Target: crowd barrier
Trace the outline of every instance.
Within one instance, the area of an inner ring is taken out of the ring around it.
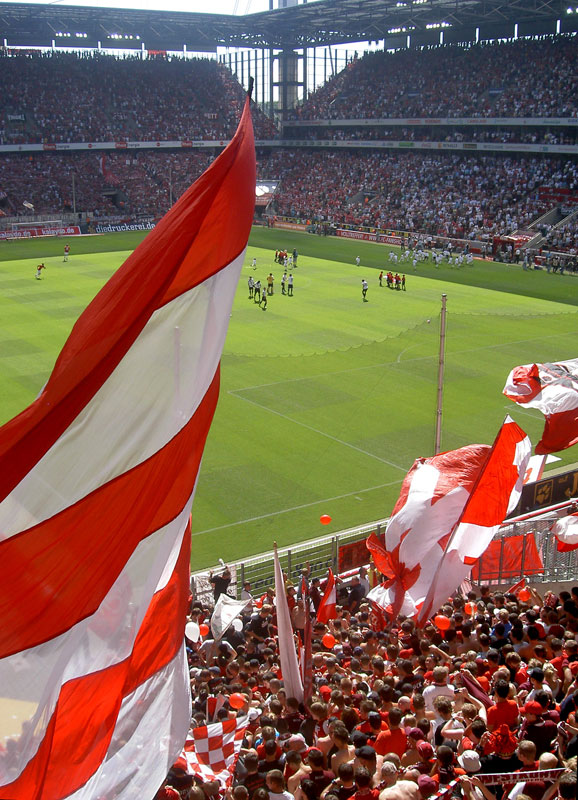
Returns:
[[[575,580],[578,573],[578,550],[565,553],[558,552],[555,538],[551,534],[552,518],[545,517],[503,524],[490,546],[476,565],[475,582],[479,584],[512,585],[526,576],[532,584],[549,584]],[[389,520],[385,518],[326,536],[315,538],[278,550],[282,568],[291,582],[297,583],[303,569],[310,564],[312,577],[325,578],[329,567],[338,575],[369,563],[369,553],[365,545],[366,538],[372,530],[381,536]],[[237,562],[228,563],[232,574],[230,592],[239,597],[244,581],[250,581],[254,597],[258,596],[274,585],[273,570],[273,552],[269,551]],[[212,588],[209,582],[209,569],[192,573],[191,587],[195,598],[212,605]],[[222,567],[216,566],[215,571],[219,571]]]

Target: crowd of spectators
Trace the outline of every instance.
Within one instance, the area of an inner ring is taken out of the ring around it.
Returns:
[[[341,585],[335,617],[324,624],[315,620],[324,586],[311,580],[309,600],[299,596],[300,587],[285,583],[296,642],[308,614],[312,620],[312,695],[303,704],[286,694],[281,675],[274,590],[270,589],[255,599],[246,583],[241,598],[249,600],[240,625],[231,628],[219,642],[209,637],[187,646],[193,702],[192,729],[207,724],[208,697],[222,696],[225,703],[217,714],[218,721],[248,715],[249,722],[228,797],[237,800],[423,800],[449,787],[451,797],[467,800],[570,800],[576,796],[576,757],[578,753],[578,588],[542,597],[534,589],[502,593],[483,586],[465,596],[457,593],[422,630],[402,616],[394,620],[376,616],[372,603],[365,598],[370,586],[364,568],[349,586]],[[188,774],[180,761],[171,770],[157,798],[203,800],[215,793],[215,788]],[[195,601],[190,618],[200,624],[209,622],[211,609]],[[214,576],[215,598],[229,586],[230,573]],[[496,785],[486,787],[479,778],[490,773],[509,773]],[[532,778],[517,777],[516,772],[534,771]]]
[[[71,142],[183,140],[229,140],[235,131],[244,100],[244,90],[225,66],[209,59],[116,57],[92,53],[81,56],[73,53],[10,53],[0,51],[3,91],[0,97],[0,117],[3,121],[0,143]],[[276,136],[276,126],[255,105],[253,117],[257,136],[263,138]]]
[[[546,186],[578,190],[578,167],[573,161],[551,158],[459,155],[454,153],[389,152],[357,153],[336,151],[326,152],[284,149],[259,155],[258,172],[260,179],[280,179],[273,206],[275,214],[307,221],[378,228],[484,241],[528,226],[554,205],[545,195],[540,199],[538,188]],[[213,153],[186,149],[178,151],[115,151],[104,156],[105,169],[98,153],[51,153],[10,155],[0,159],[0,206],[6,214],[27,213],[22,203],[31,202],[36,213],[60,215],[75,210],[95,217],[113,214],[161,216],[209,164]],[[573,246],[575,226],[556,232]]]
[[[578,166],[571,161],[539,158],[519,158],[446,154],[381,152],[344,155],[338,152],[283,151],[272,155],[266,163],[269,175],[283,177],[274,202],[279,215],[309,220],[414,232],[459,238],[484,239],[526,227],[553,206],[539,197],[537,189],[543,185],[578,188]]]
[[[22,204],[31,202],[36,213],[60,215],[74,210],[87,213],[93,218],[116,214],[162,216],[170,206],[207,167],[214,156],[205,152],[184,150],[168,152],[148,151],[120,151],[104,155],[95,152],[22,154],[0,157],[0,192],[5,195],[0,201],[0,207],[7,216],[30,214]]]
[[[559,252],[564,252],[573,255],[578,254],[578,218],[574,217],[564,224],[563,224],[547,233],[545,242],[542,248]]]
[[[578,112],[578,83],[574,67],[577,53],[576,38],[571,36],[545,36],[541,40],[521,39],[505,43],[480,44],[469,47],[440,46],[421,51],[401,50],[394,53],[376,52],[350,62],[346,68],[311,95],[292,117],[305,120],[318,119],[423,117],[576,117]]]

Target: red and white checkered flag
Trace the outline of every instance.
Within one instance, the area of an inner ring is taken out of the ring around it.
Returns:
[[[188,735],[182,756],[186,759],[189,773],[196,775],[205,782],[217,780],[223,789],[228,788],[231,784],[237,760],[248,722],[248,717],[244,716],[229,720],[195,728]]]

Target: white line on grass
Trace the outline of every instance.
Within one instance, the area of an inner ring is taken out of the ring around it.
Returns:
[[[400,481],[394,481],[363,489],[358,489],[352,492],[346,493],[335,497],[325,498],[290,508],[280,510],[257,516],[243,520],[233,522],[192,533],[191,536],[195,536],[253,522],[307,508],[323,503],[327,503],[346,498],[353,495],[365,493],[395,485],[400,483]]]
[[[537,409],[535,414],[527,410],[520,408],[518,404],[513,409],[511,405],[505,405],[504,408],[510,413],[517,413],[525,415],[530,417],[535,420],[540,420],[538,419],[543,418],[543,414]]]
[[[402,350],[398,355],[395,361],[384,362],[329,372],[320,373],[312,375],[285,379],[277,381],[229,390],[228,394],[235,394],[242,392],[265,388],[295,382],[313,380],[338,375],[371,369],[371,370],[384,367],[394,366],[398,363],[408,364],[425,360],[429,360],[440,357],[437,352],[431,355],[406,359],[402,363],[399,359],[406,350]],[[565,334],[555,334],[547,336],[539,336],[528,339],[497,343],[497,344],[455,351],[446,356],[446,361],[449,356],[452,357],[475,352],[491,349],[543,340],[551,338],[555,338],[559,339],[561,335],[571,335],[572,331]]]
[[[300,426],[342,445],[355,450],[365,455],[395,468],[405,473],[407,472],[407,468],[394,463],[362,449],[354,445],[315,428],[300,421],[294,419],[282,413],[237,394],[235,391],[229,391],[229,394],[236,396],[240,399],[270,413],[274,414],[283,418],[292,423]]]

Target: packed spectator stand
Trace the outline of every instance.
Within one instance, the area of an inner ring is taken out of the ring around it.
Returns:
[[[394,53],[373,52],[350,63],[347,68],[331,79],[295,111],[294,118],[303,120],[326,119],[357,119],[407,117],[576,117],[578,112],[578,89],[575,65],[577,47],[575,36],[548,36],[539,41],[529,40],[495,43],[482,43],[468,47],[442,46],[420,52],[418,58],[413,50],[401,50]]]
[[[99,54],[0,52],[4,91],[0,103],[0,138],[5,145],[35,144],[49,150],[61,144],[91,142],[93,150],[1,154],[0,161],[0,210],[6,217],[27,214],[22,202],[31,202],[37,214],[59,216],[78,211],[84,219],[160,217],[205,167],[235,130],[243,98],[243,89],[228,69],[215,61],[152,56],[121,59]],[[256,138],[272,142],[258,151],[258,175],[281,180],[270,212],[306,221],[387,229],[484,241],[530,225],[555,205],[538,191],[542,185],[577,191],[575,159],[561,155],[485,154],[390,150],[387,141],[427,142],[461,146],[463,142],[505,145],[576,144],[576,127],[541,128],[501,125],[475,126],[427,125],[293,128],[286,122],[281,143],[275,123],[254,107]],[[519,116],[576,118],[575,36],[545,37],[535,40],[371,54],[356,60],[312,95],[294,114],[300,120],[377,119],[440,116],[450,119]],[[312,142],[378,140],[379,148],[318,150],[302,146],[286,149],[292,137]],[[122,149],[125,142],[175,142],[179,149]],[[566,243],[570,222],[563,237],[560,225],[547,245],[572,252],[573,240]],[[215,148],[187,149],[179,145],[193,141],[214,142]],[[106,150],[104,169],[97,143],[114,142],[119,149]]]
[[[5,53],[0,49],[3,92],[0,102],[0,115],[4,117],[4,131],[0,143],[11,144],[34,142],[77,142],[181,140],[229,140],[235,131],[243,104],[244,92],[229,70],[215,61],[206,59],[135,57],[121,59],[99,54],[77,55],[73,53]],[[275,125],[255,107],[253,120],[258,135],[266,139],[276,133]],[[25,118],[11,123],[6,115]]]
[[[317,800],[349,800],[418,800],[432,796],[483,800],[574,798],[576,790],[576,758],[578,751],[578,588],[543,595],[527,587],[501,592],[482,585],[466,594],[456,593],[422,629],[403,616],[393,620],[376,617],[374,603],[366,598],[370,583],[365,568],[348,585],[340,584],[335,617],[324,623],[316,621],[324,586],[311,580],[308,599],[303,600],[303,581],[284,584],[297,644],[308,614],[312,623],[312,694],[302,705],[285,693],[281,675],[274,589],[254,598],[247,583],[241,596],[249,602],[238,626],[231,627],[219,643],[209,633],[211,607],[193,601],[190,619],[205,629],[205,639],[186,640],[193,697],[192,728],[250,715],[228,797],[239,800]],[[189,773],[185,759],[178,759],[157,797],[202,799],[201,781]],[[230,584],[228,569],[212,577],[215,602]],[[213,718],[211,697],[224,702]],[[217,788],[204,784],[209,796]]]

